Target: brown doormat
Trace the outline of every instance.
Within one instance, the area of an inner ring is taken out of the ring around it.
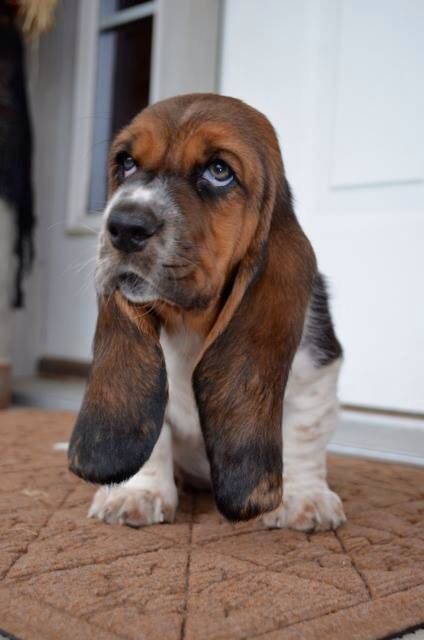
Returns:
[[[68,439],[74,417],[71,413],[16,409],[0,414],[1,481],[0,486],[0,629],[23,640],[133,639],[163,640],[184,638],[188,640],[259,638],[269,640],[310,640],[314,639],[375,640],[424,624],[424,469],[335,457],[330,462],[330,480],[345,502],[349,522],[340,531],[310,535],[281,530],[266,531],[259,521],[235,525],[225,522],[216,512],[208,494],[183,495],[176,524],[155,526],[140,530],[108,525],[85,518],[94,489],[67,473],[64,453],[53,449],[54,442]]]

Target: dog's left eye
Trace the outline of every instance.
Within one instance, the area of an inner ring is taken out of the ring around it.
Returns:
[[[136,172],[137,168],[137,165],[134,159],[129,155],[125,155],[122,159],[121,161],[121,165],[124,177],[125,178],[129,177],[131,175]]]
[[[206,180],[211,184],[218,187],[226,186],[230,184],[234,181],[235,176],[232,170],[228,164],[221,160],[215,160],[208,165],[202,174],[202,178]]]

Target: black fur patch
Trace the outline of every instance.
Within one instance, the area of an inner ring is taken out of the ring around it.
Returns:
[[[343,353],[341,345],[336,336],[329,306],[329,297],[324,276],[318,272],[314,279],[311,298],[301,346],[306,348],[310,351],[314,363],[318,366],[324,366],[341,357]]]
[[[233,521],[247,520],[256,517],[265,511],[254,498],[250,499],[256,488],[262,485],[265,492],[272,496],[274,492],[280,493],[281,487],[282,462],[281,449],[277,446],[272,446],[265,443],[261,445],[255,440],[231,451],[226,451],[224,447],[215,446],[210,452],[212,475],[212,485],[217,508],[228,520]],[[270,504],[269,510],[279,505],[277,500],[275,505]],[[258,433],[262,427],[258,425]]]
[[[31,168],[32,162],[32,135],[26,87],[24,56],[24,49],[20,34],[14,23],[12,12],[7,3],[0,1],[0,197],[5,199],[12,207],[15,218],[16,233],[14,250],[18,260],[16,279],[16,293],[14,303],[15,307],[21,307],[23,303],[22,281],[24,276],[31,268],[34,256],[33,237],[35,222],[33,203]]]
[[[160,434],[163,422],[167,395],[167,381],[165,367],[161,367],[154,382],[154,388],[151,397],[138,394],[136,383],[131,390],[134,396],[130,403],[116,411],[111,410],[106,403],[97,405],[85,400],[81,409],[71,438],[69,450],[69,469],[75,474],[87,481],[100,484],[120,483],[135,474],[149,458]],[[138,375],[143,376],[143,370]]]

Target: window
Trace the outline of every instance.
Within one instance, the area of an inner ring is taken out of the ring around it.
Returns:
[[[108,148],[116,132],[128,123],[149,102],[152,52],[153,17],[154,3],[129,0],[101,0],[99,6],[97,53],[91,158],[90,178],[88,198],[88,209],[89,213],[101,211],[105,205],[107,188],[106,169]]]
[[[216,90],[219,12],[220,3],[216,0],[75,0],[77,24],[75,46],[75,59],[71,62],[74,73],[71,143],[67,173],[66,215],[67,223],[66,232],[73,235],[95,234],[101,226],[101,215],[96,215],[103,210],[106,198],[106,164],[109,145],[116,132],[148,103],[173,95],[198,91],[211,91]]]

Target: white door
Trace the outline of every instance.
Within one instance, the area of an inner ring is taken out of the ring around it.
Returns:
[[[424,413],[424,1],[418,0],[269,0],[225,0],[221,92],[239,96],[266,113],[278,131],[289,178],[294,190],[298,215],[317,252],[320,267],[329,277],[338,332],[345,349],[346,361],[341,383],[341,399],[346,404]]]

